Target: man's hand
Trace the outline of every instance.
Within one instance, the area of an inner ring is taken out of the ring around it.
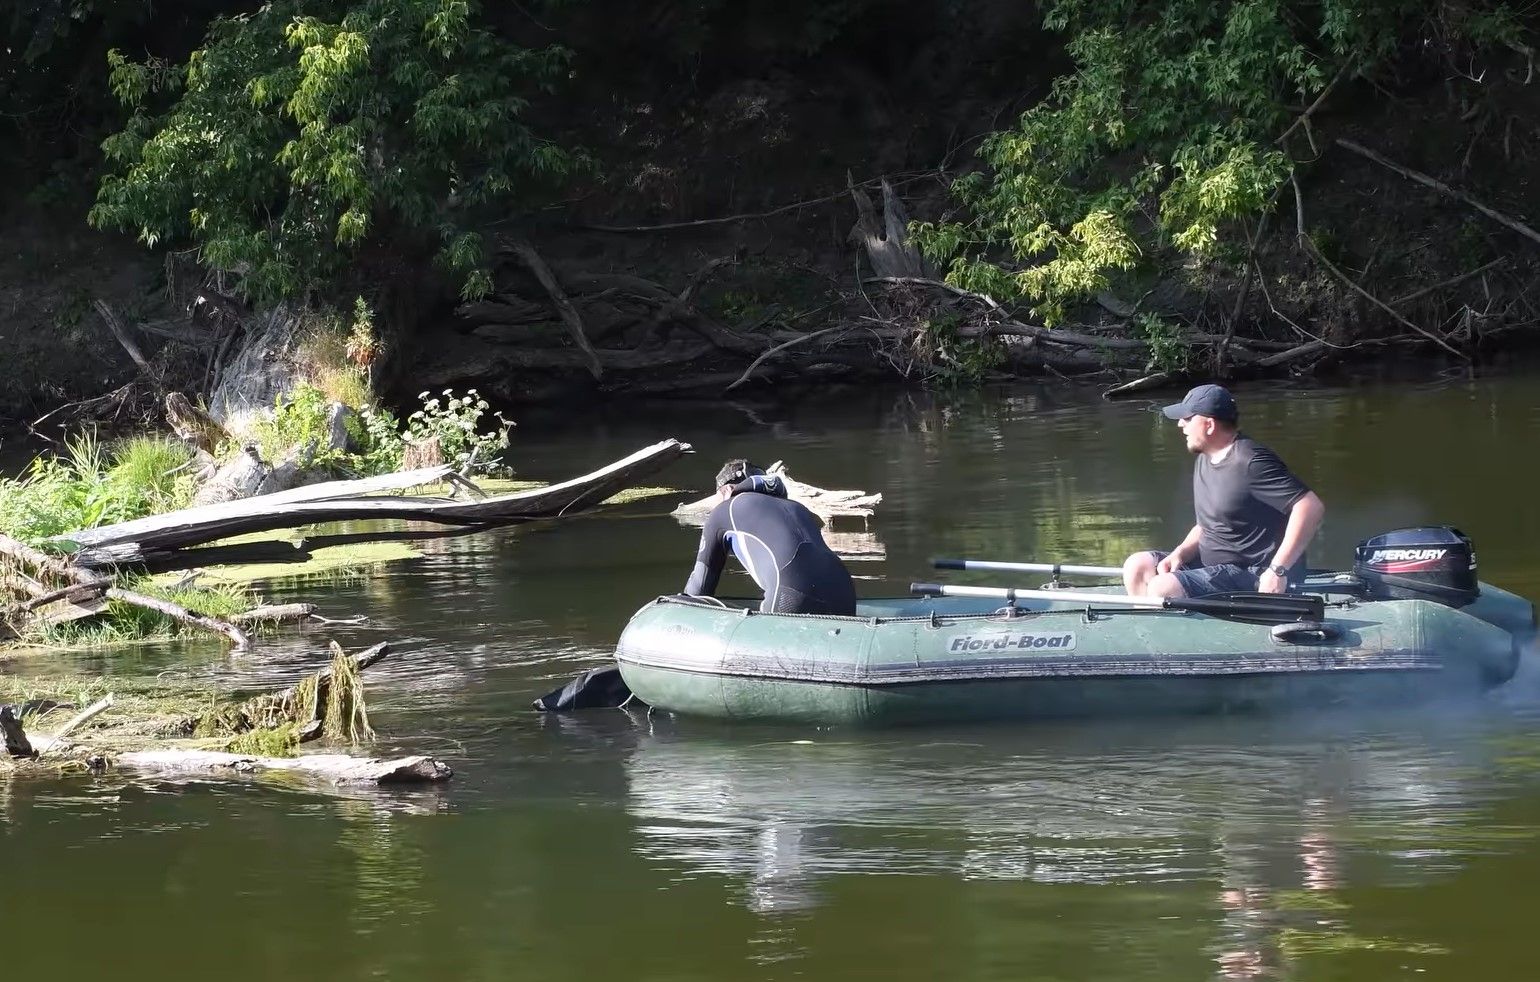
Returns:
[[[1270,569],[1259,575],[1258,584],[1258,593],[1281,594],[1286,592],[1287,585],[1286,580]]]
[[[1157,574],[1166,574],[1173,573],[1185,566],[1183,560],[1179,552],[1172,552],[1167,555],[1158,562],[1156,568]]]

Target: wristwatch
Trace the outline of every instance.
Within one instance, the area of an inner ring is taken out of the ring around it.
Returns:
[[[1269,570],[1281,578],[1287,578],[1290,568],[1282,565],[1276,565],[1268,568]]]

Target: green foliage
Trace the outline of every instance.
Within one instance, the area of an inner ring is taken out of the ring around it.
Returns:
[[[1506,5],[1477,2],[1426,4],[1405,0],[1333,0],[1311,5],[1293,0],[1179,0],[1157,5],[1127,0],[1051,0],[1045,6],[1045,26],[1064,35],[1076,70],[1054,82],[1050,97],[1024,114],[1013,129],[992,134],[979,151],[990,171],[961,178],[953,189],[974,220],[914,226],[915,239],[956,285],[1004,299],[1024,298],[1050,325],[1064,319],[1067,305],[1084,300],[1153,252],[1166,248],[1205,258],[1213,255],[1227,226],[1267,208],[1292,167],[1276,137],[1336,76],[1368,76],[1385,65],[1405,39],[1436,39],[1441,52],[1469,43],[1522,43],[1519,19]]]
[[[191,498],[194,483],[184,468],[192,455],[180,442],[160,437],[140,437],[105,448],[89,433],[69,440],[63,455],[44,455],[35,459],[22,479],[0,481],[0,528],[29,543],[75,530],[122,522],[184,506]]]
[[[421,392],[422,408],[410,414],[403,429],[393,414],[368,402],[355,408],[359,418],[348,425],[355,450],[319,452],[329,436],[327,417],[333,398],[314,384],[302,383],[276,400],[272,415],[253,423],[243,440],[257,442],[264,458],[273,462],[298,449],[312,447],[311,467],[331,467],[341,472],[366,476],[390,473],[401,468],[407,445],[437,439],[444,460],[460,469],[470,464],[472,473],[495,474],[503,471],[500,460],[509,443],[509,432],[514,424],[499,413],[488,415],[489,405],[473,388],[462,397],[445,388],[441,397]],[[483,424],[496,420],[496,430],[483,432]],[[224,447],[221,456],[234,451],[235,447]]]
[[[424,407],[408,416],[404,439],[410,443],[420,443],[437,438],[444,461],[461,470],[470,465],[473,473],[498,474],[503,452],[508,448],[513,424],[499,412],[492,414],[498,424],[493,432],[483,432],[480,425],[490,406],[479,395],[476,389],[468,389],[464,397],[456,396],[451,388],[442,391],[443,400],[425,391],[418,395]]]
[[[477,5],[461,0],[273,0],[249,14],[215,19],[203,44],[182,65],[110,55],[112,91],[134,114],[102,147],[117,170],[102,181],[90,218],[94,225],[135,231],[146,245],[191,239],[211,266],[240,274],[241,289],[262,301],[298,295],[326,283],[366,242],[406,230],[434,233],[439,241],[438,259],[459,278],[466,296],[484,293],[491,286],[485,243],[471,228],[489,210],[513,207],[572,172],[580,160],[536,136],[523,121],[531,93],[551,87],[568,61],[563,48],[521,49],[476,25]]]
[[[943,387],[960,387],[975,386],[983,382],[990,372],[999,367],[1004,362],[1004,350],[996,340],[963,337],[959,331],[961,320],[955,313],[938,314],[921,324],[915,340],[916,353],[929,365],[931,371],[930,382]]]
[[[327,444],[329,433],[327,418],[331,402],[326,393],[310,383],[301,383],[290,392],[277,398],[271,416],[254,422],[245,436],[248,441],[256,443],[264,459],[275,462],[294,450],[310,447],[313,453],[312,462],[318,466],[341,461],[339,451],[320,451]],[[220,457],[225,456],[237,448],[221,448]]]
[[[1183,338],[1179,325],[1164,320],[1155,315],[1146,313],[1138,316],[1132,322],[1134,333],[1148,342],[1150,350],[1149,368],[1157,371],[1172,372],[1185,371],[1189,366],[1191,351],[1190,344]]]

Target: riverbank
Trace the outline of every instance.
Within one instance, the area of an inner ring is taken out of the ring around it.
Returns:
[[[1143,379],[1176,389],[1195,378],[1333,378],[1403,358],[1421,360],[1429,377],[1447,368],[1483,367],[1536,347],[1539,192],[1520,178],[1535,146],[1540,93],[1527,81],[1523,17],[1471,42],[1446,24],[1402,60],[1318,70],[1305,105],[1272,105],[1287,118],[1261,142],[1287,156],[1288,179],[1218,224],[1211,249],[1185,253],[1157,234],[1124,269],[1087,268],[1071,303],[1025,297],[1009,284],[1075,250],[1066,225],[1058,251],[991,255],[1001,273],[991,288],[901,241],[912,230],[942,226],[965,210],[957,190],[994,174],[977,150],[1023,128],[1055,78],[1071,70],[1073,31],[1044,30],[1039,11],[986,2],[966,10],[916,5],[881,45],[845,7],[804,47],[779,34],[745,45],[746,18],[706,18],[697,37],[719,32],[732,43],[700,49],[686,85],[662,52],[673,50],[670,25],[635,23],[629,10],[606,13],[659,43],[635,49],[578,29],[597,13],[570,11],[552,29],[573,43],[580,72],[538,115],[556,146],[582,148],[594,166],[573,175],[564,197],[500,211],[474,233],[486,260],[486,294],[470,302],[410,235],[371,245],[352,258],[346,275],[313,294],[324,315],[351,318],[360,299],[374,314],[358,339],[386,406],[404,410],[422,387],[478,387],[500,408],[668,397],[714,400],[753,394],[788,397],[835,385],[971,386],[1006,379],[1075,379],[1108,390]],[[235,278],[82,224],[96,194],[97,140],[117,125],[99,106],[101,130],[67,170],[26,196],[0,194],[0,229],[24,247],[0,257],[0,304],[10,311],[4,341],[13,369],[0,384],[0,416],[26,422],[75,402],[99,418],[153,417],[158,408],[135,355],[192,397],[213,396],[222,369],[271,316],[271,303],[248,299]],[[1445,62],[1479,41],[1483,70],[1453,76]],[[485,10],[494,31],[522,42],[527,23]],[[27,174],[48,172],[46,140],[18,165]],[[626,95],[607,94],[603,79],[625,64]],[[1121,175],[1122,154],[1107,151],[1090,167]],[[1173,195],[1145,194],[1144,209],[1154,221]],[[198,25],[177,22],[176,43],[196,44]],[[1023,73],[1021,49],[1045,54]],[[95,303],[101,300],[120,323],[116,334]],[[1221,199],[1227,174],[1210,175]]]

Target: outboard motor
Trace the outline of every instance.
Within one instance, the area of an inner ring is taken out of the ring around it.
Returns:
[[[1476,559],[1471,539],[1456,528],[1436,526],[1394,530],[1364,540],[1357,546],[1353,571],[1365,584],[1365,596],[1370,599],[1424,599],[1459,608],[1474,601],[1479,593]]]

